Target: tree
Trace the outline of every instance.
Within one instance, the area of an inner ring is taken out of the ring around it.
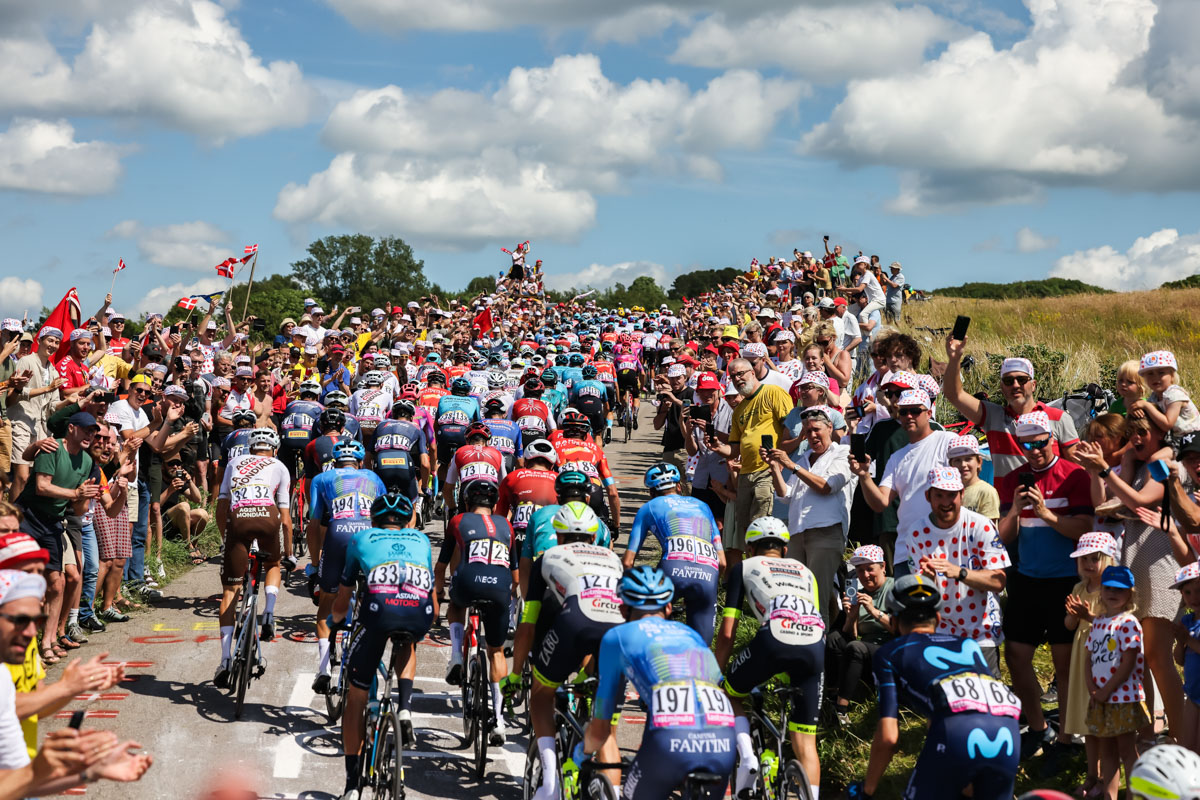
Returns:
[[[698,270],[682,274],[676,277],[668,294],[671,300],[681,300],[685,297],[694,297],[704,292],[715,291],[717,284],[730,284],[742,271],[736,268]]]
[[[311,243],[307,249],[309,256],[292,264],[292,276],[310,291],[312,295],[330,311],[335,304],[344,308],[348,302],[367,309],[405,303],[428,294],[429,284],[423,272],[423,262],[415,259],[411,247],[397,237],[384,237],[377,240],[364,234],[328,236]]]
[[[667,296],[663,289],[649,276],[640,276],[635,279],[626,292],[626,303],[631,306],[641,306],[647,309],[656,309],[667,300]]]

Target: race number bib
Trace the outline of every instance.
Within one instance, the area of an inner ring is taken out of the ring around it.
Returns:
[[[475,461],[464,465],[459,469],[460,481],[465,483],[467,480],[481,478],[499,482],[499,471],[494,465],[486,461]]]
[[[450,409],[439,415],[437,421],[438,425],[442,426],[447,425],[460,425],[464,426],[469,424],[470,420],[469,416],[466,412],[459,409]]]
[[[397,561],[376,565],[367,576],[367,584],[369,592],[383,594],[395,594],[399,592],[401,581],[405,576],[405,566]]]
[[[540,506],[530,503],[524,503],[517,506],[514,510],[512,525],[515,529],[524,530],[528,525],[534,513]]]
[[[526,415],[518,418],[517,423],[518,427],[523,431],[532,431],[545,433],[546,429],[546,422],[542,418],[535,415]]]
[[[652,694],[651,710],[652,726],[657,727],[672,727],[695,726],[699,723],[698,715],[702,714],[706,723],[715,726],[734,726],[734,713],[729,699],[720,688],[712,684],[681,681],[661,684],[655,687]]]
[[[949,710],[953,713],[972,711],[986,713],[996,716],[1018,717],[1021,709],[1021,702],[1006,685],[990,676],[973,673],[965,673],[942,679],[939,684]]]
[[[597,465],[591,461],[570,461],[559,464],[558,472],[575,471],[582,472],[590,478],[595,479],[599,479],[599,473]]]
[[[359,493],[353,493],[337,497],[330,503],[332,519],[347,519],[359,516],[368,515],[371,501],[368,497]]]
[[[423,566],[416,564],[409,563],[405,565],[404,582],[402,592],[424,598],[428,597],[433,587],[433,580],[431,572]]]
[[[492,539],[479,539],[468,542],[468,562],[486,565],[509,566],[509,548],[507,543]]]
[[[231,508],[235,509],[252,506],[269,506],[274,504],[271,488],[267,484],[255,483],[232,487],[230,491]]]
[[[704,566],[717,567],[718,563],[716,548],[712,543],[694,536],[686,535],[674,535],[667,538],[667,550],[666,559],[673,560],[691,561]]]
[[[590,600],[599,599],[616,602],[618,597],[616,593],[619,576],[614,574],[585,574],[579,576],[580,598]]]
[[[781,594],[772,597],[763,620],[770,626],[772,632],[778,640],[790,644],[810,644],[819,641],[824,634],[825,627],[821,616],[816,607],[808,599],[791,595]]]

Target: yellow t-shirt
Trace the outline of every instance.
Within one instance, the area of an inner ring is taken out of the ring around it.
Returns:
[[[773,436],[774,447],[778,447],[786,431],[781,423],[793,407],[790,395],[780,387],[772,384],[761,384],[755,394],[741,401],[733,413],[730,435],[730,441],[740,443],[741,473],[747,474],[768,469],[759,454],[763,435]]]
[[[37,638],[33,638],[27,648],[23,664],[7,664],[13,679],[16,691],[20,693],[29,693],[37,689],[39,682],[47,676],[38,651]],[[22,730],[29,755],[31,759],[36,757],[38,741],[37,725],[38,721],[37,714],[21,721]]]
[[[109,381],[113,383],[128,378],[133,365],[114,355],[104,355],[98,362],[104,374]]]

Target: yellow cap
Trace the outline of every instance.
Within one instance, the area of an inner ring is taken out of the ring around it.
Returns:
[[[136,385],[140,384],[151,385],[153,380],[145,373],[142,373],[135,376],[131,379],[131,384]]]

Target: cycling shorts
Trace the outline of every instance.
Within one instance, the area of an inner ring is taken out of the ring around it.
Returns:
[[[618,373],[618,380],[617,384],[622,393],[630,391],[636,391],[638,383],[638,373],[633,370],[624,370]]]
[[[673,582],[675,589],[674,603],[684,602],[687,625],[697,632],[707,644],[711,644],[715,628],[718,581],[718,569],[676,559],[660,561],[659,567]]]
[[[439,467],[448,467],[452,461],[456,451],[460,447],[465,446],[465,441],[459,441],[452,438],[439,438],[437,450],[437,454]]]
[[[532,668],[535,679],[545,685],[555,687],[567,680],[570,675],[578,669],[588,655],[597,656],[601,639],[616,623],[592,620],[580,610],[578,597],[570,597],[557,614],[550,613],[550,624],[545,632],[538,630],[534,638],[538,644],[532,655]],[[538,628],[542,627],[542,619],[539,613]]]
[[[362,690],[369,690],[376,675],[376,671],[383,657],[389,640],[393,634],[406,633],[411,634],[414,644],[420,642],[428,631],[432,622],[432,606],[426,602],[423,609],[415,608],[402,613],[390,613],[377,615],[370,621],[356,627],[346,651],[346,657],[349,669],[348,678],[351,685]]]
[[[744,698],[754,689],[777,675],[787,675],[792,686],[801,690],[802,694],[792,706],[788,722],[788,729],[815,735],[824,682],[825,640],[803,645],[785,644],[776,639],[769,626],[762,626],[752,641],[732,656],[721,685],[733,697]]]
[[[331,526],[326,529],[318,570],[319,585],[322,592],[336,593],[339,587],[344,566],[347,549],[355,534],[371,525],[368,521],[360,521],[357,525],[344,523]]]
[[[487,646],[495,648],[503,647],[507,638],[511,603],[511,572],[503,568],[464,564],[455,573],[451,580],[449,596],[451,602],[463,610],[474,604],[482,620]]]
[[[257,540],[260,556],[267,565],[279,564],[281,553],[280,521],[278,508],[272,505],[264,517],[238,517],[233,511],[227,523],[220,578],[223,585],[239,585],[247,570],[249,549],[253,541]]]
[[[617,400],[617,392],[615,383],[605,383],[606,399],[610,409],[616,408]]]
[[[960,797],[967,784],[972,786],[974,800],[1010,800],[1014,793],[1015,776],[1018,767],[1020,741],[1018,719],[978,712],[962,712],[932,719],[921,751],[903,796],[906,800],[936,797]]]
[[[625,776],[622,786],[622,800],[660,800],[671,796],[691,771],[709,772],[728,777],[733,769],[735,757],[735,734],[733,726],[713,727],[696,729],[646,728],[638,751]],[[727,788],[727,783],[718,786],[707,796],[708,800],[721,800]]]
[[[409,467],[399,467],[387,466],[383,463],[391,457],[386,452],[376,454],[376,464],[374,471],[388,489],[396,488],[412,500],[416,499],[418,491],[418,477],[416,472]]]
[[[596,413],[585,413],[590,425],[591,431],[593,435],[598,435],[603,433],[607,425],[605,412],[601,411]]]

